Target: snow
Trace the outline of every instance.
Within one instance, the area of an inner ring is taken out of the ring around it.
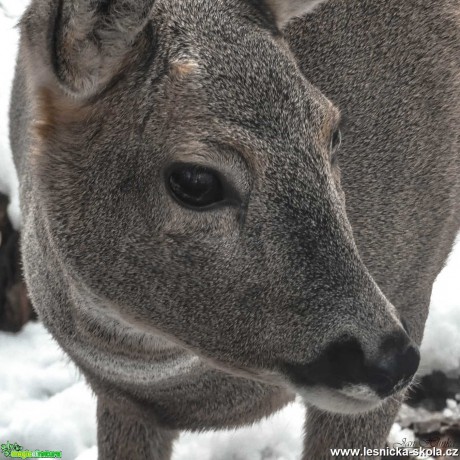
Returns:
[[[173,460],[190,460],[192,451],[194,459],[245,460],[297,460],[301,457],[302,442],[302,427],[305,416],[305,410],[301,403],[297,401],[271,417],[250,427],[237,430],[211,432],[198,435],[189,433],[182,435],[174,453]]]
[[[2,64],[2,68],[0,76],[0,192],[5,193],[11,197],[11,202],[8,210],[11,220],[17,229],[20,225],[19,201],[17,192],[18,186],[18,182],[9,147],[8,134],[8,112],[11,84],[13,78],[18,39],[18,32],[15,26],[21,13],[28,2],[23,0],[0,0],[0,36],[2,44],[0,47],[0,61]]]
[[[81,451],[94,445],[96,441],[95,401],[88,387],[77,371],[40,323],[30,323],[19,335],[4,333],[0,334],[0,442],[16,442],[28,449],[53,450],[62,450],[70,460],[76,457]]]
[[[421,374],[425,374],[434,369],[443,371],[449,374],[456,372],[460,369],[460,289],[459,285],[460,277],[460,237],[453,249],[447,265],[438,277],[433,288],[429,315],[426,326],[422,348]]]
[[[17,442],[29,449],[62,450],[65,459],[92,460],[97,459],[96,434],[95,399],[77,369],[62,352],[40,323],[30,323],[17,335],[0,332],[0,442]],[[200,434],[184,433],[176,444],[173,460],[292,460],[300,458],[302,439],[302,427],[306,411],[300,402],[296,401],[275,415],[253,426],[236,430],[211,432]],[[448,264],[436,282],[433,291],[432,304],[422,348],[422,371],[426,373],[435,369],[453,373],[460,371],[460,293],[457,286],[460,278],[460,241],[458,241]],[[0,36],[4,45],[0,47],[0,60],[3,64],[0,76],[0,191],[6,192],[13,199],[8,212],[17,228],[20,224],[17,190],[18,185],[8,145],[7,126],[8,103],[17,45],[17,30],[13,27],[28,1],[22,0],[0,0]],[[414,434],[395,423],[390,436],[391,443],[399,443],[404,437],[411,440]],[[455,401],[450,401],[446,411],[459,411]]]

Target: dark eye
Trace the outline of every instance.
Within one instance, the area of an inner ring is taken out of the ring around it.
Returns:
[[[337,128],[334,132],[331,138],[330,152],[331,156],[331,161],[333,164],[336,163],[337,159],[337,152],[340,147],[342,140],[342,135],[340,129]]]
[[[183,164],[175,166],[169,174],[168,180],[170,189],[172,193],[179,202],[189,207],[202,208],[218,203],[224,200],[224,190],[218,173],[212,169],[200,166]]]

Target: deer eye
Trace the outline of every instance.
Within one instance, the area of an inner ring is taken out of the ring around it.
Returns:
[[[169,184],[169,188],[173,195],[179,202],[187,207],[202,208],[224,201],[224,188],[217,172],[209,168],[196,165],[181,164],[175,166],[170,170],[168,180]]]

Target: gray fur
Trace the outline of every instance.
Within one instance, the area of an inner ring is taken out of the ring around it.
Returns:
[[[240,426],[278,410],[299,390],[309,405],[304,459],[328,459],[329,447],[382,446],[403,394],[387,400],[356,400],[357,388],[341,393],[324,387],[300,388],[288,382],[282,363],[309,363],[319,359],[327,346],[345,336],[358,337],[367,356],[374,357],[384,336],[405,326],[414,342],[421,342],[433,281],[442,268],[459,226],[459,0],[396,0],[332,0],[287,27],[285,41],[277,30],[273,9],[265,9],[262,2],[225,0],[80,1],[34,0],[21,23],[22,36],[11,110],[11,139],[21,184],[24,266],[30,295],[47,328],[83,371],[98,397],[100,459],[127,458],[120,444],[152,458],[167,460],[176,430]],[[165,191],[163,171],[171,162],[183,160],[214,166],[231,181],[242,197],[242,205],[198,213],[180,207]],[[339,154],[340,169],[331,164],[329,143],[338,115],[337,106],[342,112],[344,141]]]
[[[266,4],[272,12],[275,18],[277,25],[282,28],[291,20],[296,17],[300,17],[312,11],[315,7],[325,1],[323,0],[265,0]]]

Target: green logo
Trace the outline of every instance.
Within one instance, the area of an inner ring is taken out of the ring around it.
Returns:
[[[11,444],[8,440],[6,444],[1,444],[1,450],[5,457],[12,458],[20,458],[24,459],[29,458],[62,458],[62,451],[44,451],[36,450],[32,451],[28,450],[23,450],[23,447],[17,443]]]
[[[21,447],[18,443],[12,444],[11,445],[9,441],[5,444],[3,444],[1,445],[2,453],[3,453],[5,457],[11,457],[11,453],[14,451],[22,451],[22,445]]]

